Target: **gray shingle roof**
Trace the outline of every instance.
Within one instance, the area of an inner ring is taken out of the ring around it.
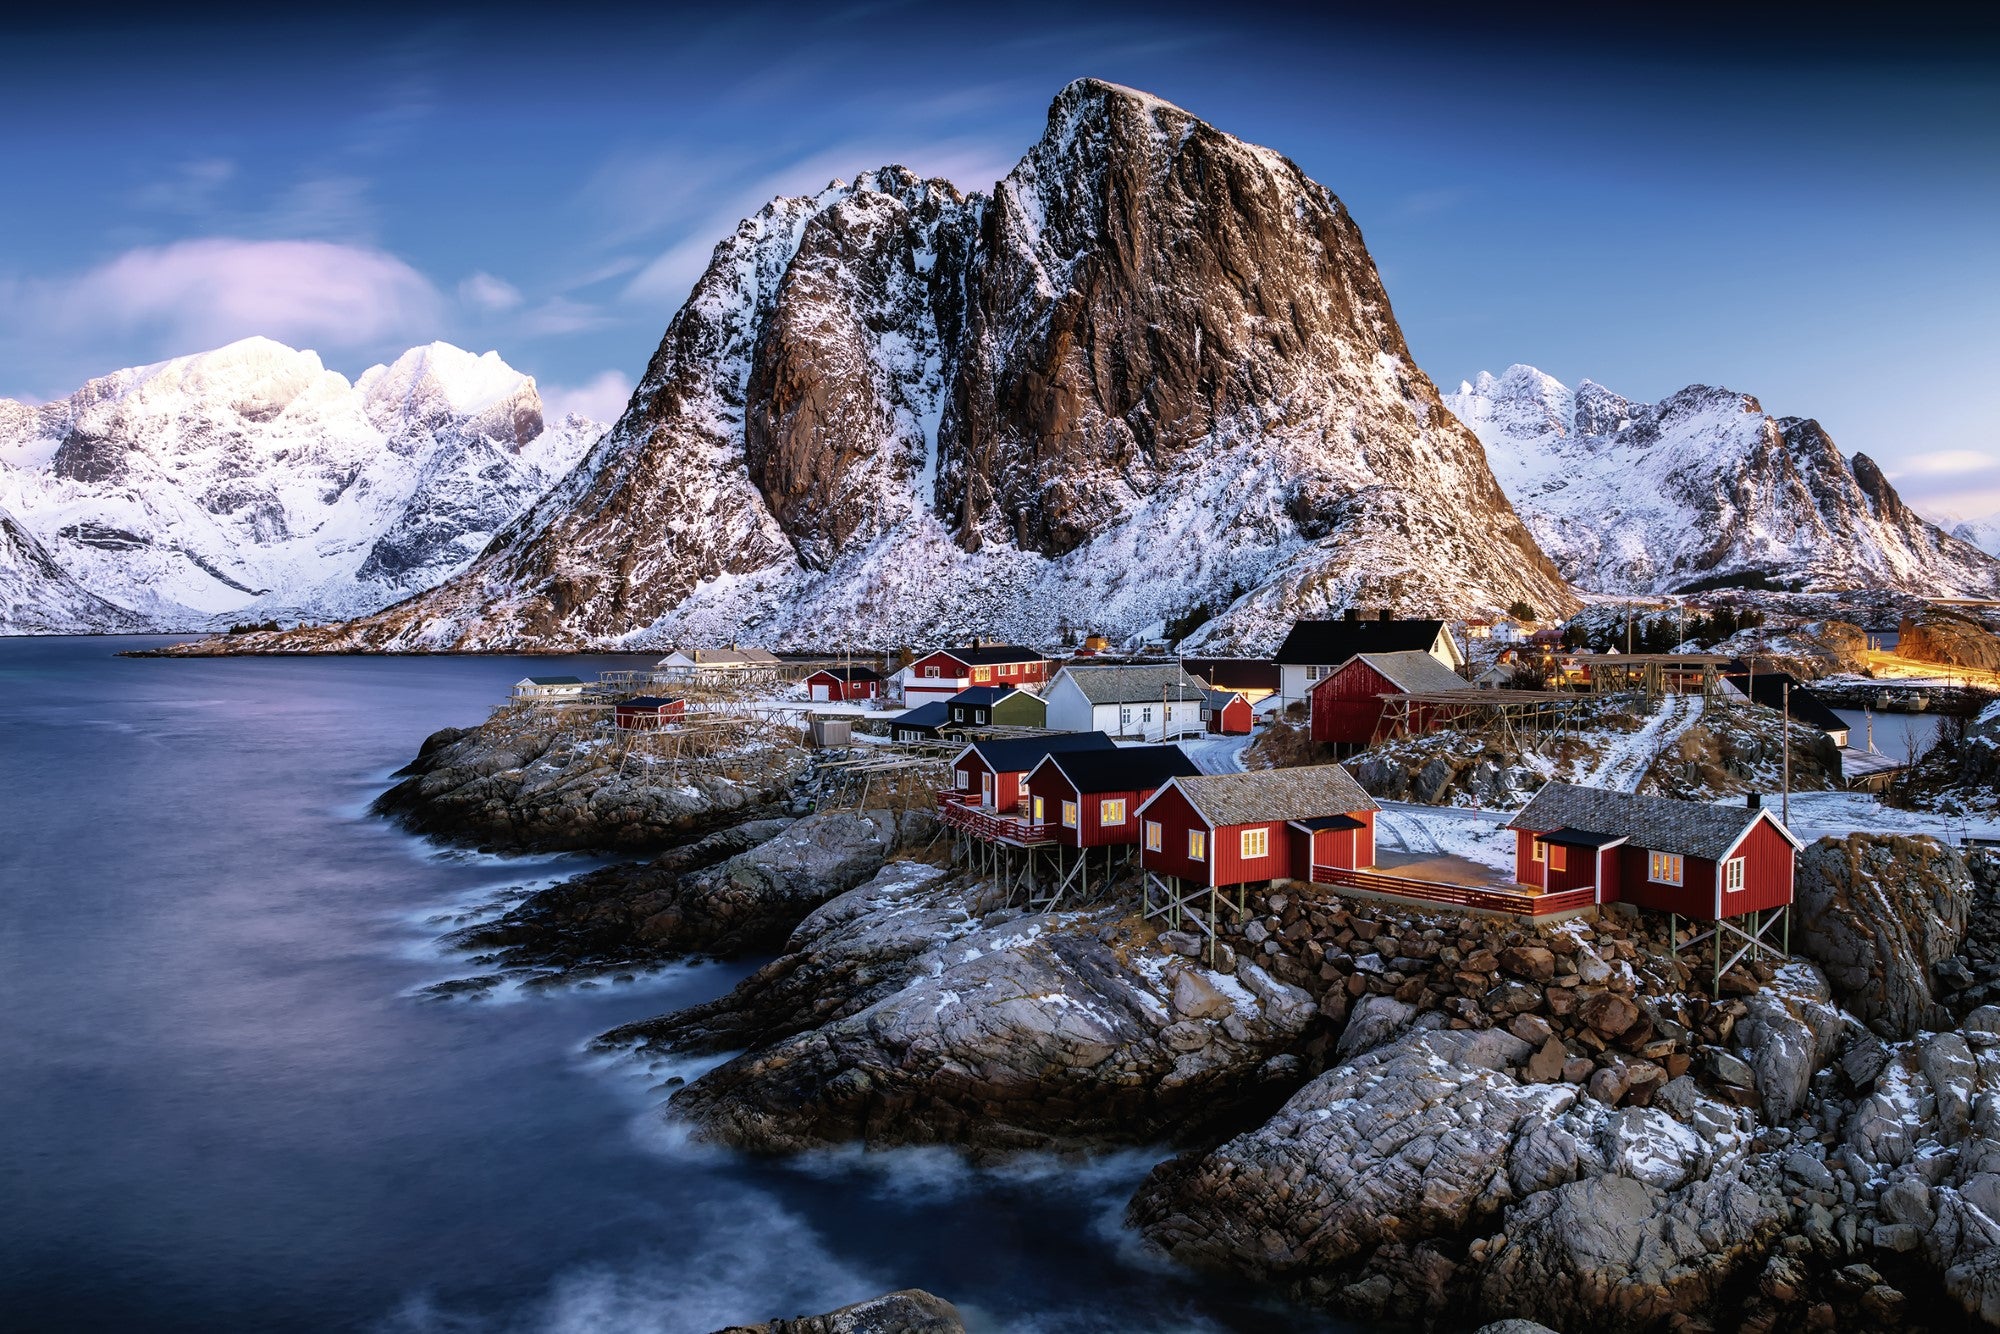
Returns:
[[[1429,653],[1414,651],[1357,654],[1362,661],[1407,693],[1418,694],[1471,689],[1471,684]]]
[[[1186,673],[1176,664],[1139,666],[1066,666],[1061,673],[1074,681],[1092,705],[1156,702],[1164,695],[1171,700],[1199,701],[1209,689],[1204,683]]]
[[[1214,827],[1271,821],[1307,820],[1328,815],[1380,809],[1341,764],[1330,764],[1178,778],[1173,783]]]
[[[1205,692],[1203,698],[1203,706],[1212,711],[1219,711],[1224,709],[1242,696],[1237,691],[1212,689]]]
[[[1718,805],[1551,782],[1545,785],[1507,827],[1544,832],[1563,828],[1624,837],[1646,850],[1678,854],[1719,861],[1758,818],[1771,812],[1742,805]]]

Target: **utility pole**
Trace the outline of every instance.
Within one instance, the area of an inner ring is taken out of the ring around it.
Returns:
[[[1784,730],[1782,736],[1783,773],[1782,788],[1782,820],[1789,830],[1790,749],[1789,738],[1789,691],[1790,683],[1788,679],[1783,685],[1783,724]]]

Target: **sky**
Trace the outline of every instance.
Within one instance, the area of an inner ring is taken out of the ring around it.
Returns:
[[[1754,393],[1772,413],[1818,417],[1846,453],[1869,453],[1919,506],[1972,518],[2000,508],[2000,19],[1938,10],[1853,21],[1832,5],[1801,26],[1724,7],[1354,6],[1299,15],[1256,5],[665,5],[577,10],[492,3],[473,9],[361,6],[272,17],[273,9],[89,9],[86,21],[48,14],[11,30],[0,126],[0,395],[37,400],[65,395],[91,376],[260,334],[309,348],[347,376],[435,338],[500,355],[536,378],[552,404],[613,418],[716,242],[765,202],[892,162],[985,191],[1037,137],[1057,89],[1084,74],[1142,88],[1291,158],[1341,197],[1363,230],[1415,357],[1443,389],[1519,361],[1649,401],[1695,381]]]

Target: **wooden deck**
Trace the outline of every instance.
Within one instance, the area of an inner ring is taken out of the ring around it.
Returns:
[[[1527,887],[1512,889],[1478,886],[1317,865],[1312,867],[1311,883],[1339,889],[1350,889],[1420,905],[1435,904],[1532,919],[1573,912],[1595,905],[1594,887],[1548,894],[1535,892]]]
[[[1049,822],[1036,822],[1022,815],[985,809],[975,798],[969,800],[951,792],[939,792],[938,797],[940,819],[949,827],[961,830],[983,840],[1018,847],[1050,846],[1056,842],[1055,825]]]

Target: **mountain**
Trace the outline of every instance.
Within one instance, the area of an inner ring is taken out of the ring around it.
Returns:
[[[2000,556],[2000,514],[1994,514],[1981,519],[1956,522],[1950,531],[1952,535],[1990,555]]]
[[[414,349],[350,383],[309,352],[254,337],[221,349],[96,378],[68,398],[34,407],[0,399],[0,501],[53,567],[90,594],[130,611],[138,628],[178,630],[273,617],[343,617],[373,611],[456,573],[574,463],[604,427],[576,416],[547,425],[535,384],[490,353],[479,357],[442,343]],[[90,615],[65,628],[28,614],[29,606],[64,606],[69,595],[51,587],[48,599],[22,589],[0,603],[0,630],[96,629]]]
[[[13,634],[130,633],[146,628],[140,617],[87,591],[62,569],[27,528],[9,512],[0,508],[0,627]]]
[[[1477,439],[1450,414],[1410,355],[1358,230],[1339,200],[1277,153],[1240,142],[1156,97],[1084,79],[1056,97],[1043,136],[988,196],[887,166],[805,197],[775,199],[723,240],[662,340],[623,418],[570,474],[461,575],[407,603],[334,630],[285,637],[270,648],[471,648],[627,645],[744,637],[775,646],[857,639],[900,643],[985,632],[1042,643],[1066,627],[1135,636],[1198,626],[1189,642],[1272,646],[1293,618],[1362,603],[1430,612],[1576,603],[1496,486]]]
[[[1498,377],[1483,373],[1444,401],[1479,436],[1497,478],[1542,546],[1576,586],[1607,593],[1690,591],[1718,587],[1776,587],[1798,592],[1867,588],[1986,598],[2000,593],[2000,562],[1910,510],[1866,454],[1847,461],[1817,421],[1770,417],[1751,396],[1710,386],[1688,386],[1656,404],[1635,403],[1587,380],[1572,390],[1532,367],[1517,364]]]

